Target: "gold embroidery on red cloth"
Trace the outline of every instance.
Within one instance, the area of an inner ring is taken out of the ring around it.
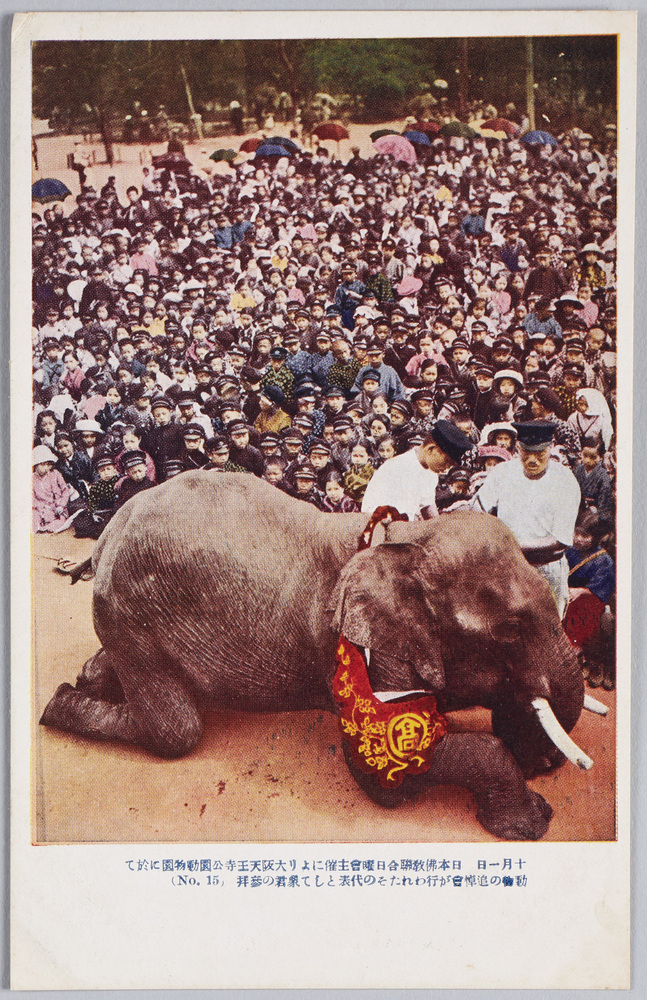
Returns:
[[[341,635],[336,654],[337,668],[333,682],[333,692],[340,709],[340,724],[347,741],[353,761],[364,773],[375,774],[384,788],[398,788],[405,776],[424,773],[431,766],[434,746],[445,734],[447,730],[445,718],[437,711],[435,698],[431,695],[419,696],[405,702],[379,702],[371,689],[364,656],[355,644]]]

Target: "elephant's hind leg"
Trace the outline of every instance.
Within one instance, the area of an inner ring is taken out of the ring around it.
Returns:
[[[115,665],[114,670],[125,700],[117,703],[95,696],[100,682],[93,674],[93,669],[81,673],[77,689],[66,683],[59,687],[43,713],[39,723],[90,738],[123,742],[141,747],[158,756],[170,758],[183,756],[194,748],[202,735],[202,724],[194,698],[178,677],[166,671],[121,664]],[[109,675],[105,658],[100,665],[104,679]]]
[[[140,741],[140,734],[127,704],[123,703],[117,704],[92,697],[78,690],[67,682],[59,686],[47,705],[40,719],[40,724],[74,733],[81,736],[104,740],[113,740],[138,745]]]
[[[85,663],[82,671],[77,678],[76,685],[76,690],[81,692],[93,699],[117,704],[123,702],[125,698],[123,691],[110,657],[102,647],[91,657]]]

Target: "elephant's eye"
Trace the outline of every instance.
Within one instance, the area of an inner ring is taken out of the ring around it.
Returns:
[[[515,618],[511,618],[497,623],[491,627],[490,631],[492,636],[496,641],[504,643],[511,643],[519,641],[521,637],[521,623],[519,619]]]

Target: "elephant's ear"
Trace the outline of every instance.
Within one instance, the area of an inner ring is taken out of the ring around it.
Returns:
[[[433,597],[428,592],[429,582],[424,571],[427,555],[423,547],[413,544],[381,544],[357,553],[346,565],[333,592],[328,610],[334,611],[332,628],[359,646],[369,647],[372,651],[411,667],[433,691],[444,688],[444,673],[434,635]]]

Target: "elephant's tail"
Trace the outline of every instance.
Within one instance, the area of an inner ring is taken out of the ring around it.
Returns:
[[[92,568],[92,557],[89,558],[75,566],[70,572],[71,584],[73,585],[77,583],[79,579],[88,580],[92,578],[94,574]]]

